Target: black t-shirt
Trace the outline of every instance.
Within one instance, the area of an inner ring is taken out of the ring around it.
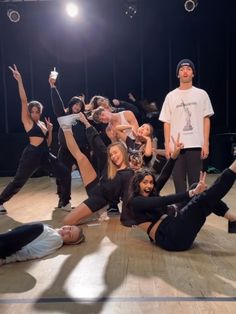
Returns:
[[[134,139],[132,139],[128,136],[127,135],[126,142],[129,157],[129,161],[133,163],[135,165],[139,165],[142,167],[147,167],[152,158],[152,154],[151,156],[145,156],[144,154],[144,150],[145,144],[140,143],[136,143]]]

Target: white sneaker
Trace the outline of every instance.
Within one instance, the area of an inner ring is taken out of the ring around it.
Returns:
[[[65,211],[70,212],[71,212],[74,207],[72,207],[70,201],[67,205],[63,206],[62,206],[59,208]]]
[[[75,114],[74,114],[62,116],[57,118],[59,124],[62,129],[65,130],[72,129],[70,128],[78,122],[75,121],[79,120],[79,113]]]
[[[109,207],[109,205],[107,205],[105,206],[98,211],[97,212],[99,216],[98,221],[101,222],[107,221],[111,219],[108,217],[107,211]]]
[[[7,214],[7,211],[3,205],[0,205],[0,215],[4,215]]]

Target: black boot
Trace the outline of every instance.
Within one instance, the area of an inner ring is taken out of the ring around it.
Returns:
[[[228,233],[236,233],[236,221],[228,221]]]

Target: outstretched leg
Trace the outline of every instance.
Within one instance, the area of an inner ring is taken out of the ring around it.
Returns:
[[[41,161],[42,155],[42,151],[40,147],[35,147],[31,145],[28,145],[24,150],[20,159],[16,174],[15,175],[14,179],[9,183],[1,193],[0,196],[0,203],[1,205],[8,201],[9,200],[20,190],[35,171],[39,168]]]
[[[199,195],[194,197],[187,205],[183,207],[177,217],[169,217],[159,226],[157,235],[156,236],[156,243],[168,250],[186,250],[191,246],[198,233],[204,224],[208,215],[213,212],[228,219],[233,219],[232,213],[227,206],[223,206],[223,203],[218,207],[220,201],[227,193],[231,188],[235,181],[236,177],[236,160],[228,169],[224,170],[214,183],[206,191]]]
[[[62,130],[64,131],[64,133],[65,137],[67,146],[70,152],[76,160],[78,165],[80,169],[80,173],[85,187],[90,183],[95,180],[97,176],[96,172],[93,167],[88,158],[82,153],[77,144],[75,140],[72,132],[71,129]]]
[[[101,175],[102,172],[107,165],[107,148],[97,131],[90,123],[87,119],[83,113],[79,113],[79,119],[84,125],[86,129],[86,131],[87,139],[91,149],[94,153],[96,157],[97,161],[98,170],[98,174]]]

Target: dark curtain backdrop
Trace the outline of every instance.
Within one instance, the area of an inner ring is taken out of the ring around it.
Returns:
[[[234,75],[236,71],[236,51],[235,0],[198,0],[199,5],[191,14],[184,10],[184,0],[82,0],[77,2],[81,8],[80,18],[73,20],[68,18],[64,11],[65,1],[57,0],[53,1],[21,2],[14,4],[21,14],[20,23],[11,23],[6,14],[9,4],[0,2],[0,56],[1,60],[0,87],[0,127],[1,139],[8,135],[16,135],[24,132],[20,119],[20,104],[16,83],[7,66],[16,63],[22,74],[29,100],[36,99],[44,103],[44,115],[51,117],[56,130],[58,126],[51,108],[48,75],[55,65],[59,73],[58,86],[65,103],[75,94],[85,93],[87,101],[95,94],[105,95],[111,99],[115,97],[126,100],[128,92],[133,92],[138,98],[156,100],[160,108],[166,94],[179,83],[175,75],[176,65],[181,58],[189,58],[194,61],[197,71],[195,85],[206,90],[210,96],[215,112],[212,122],[212,135],[225,132],[230,133],[236,131],[236,122]],[[137,13],[132,20],[125,14],[125,5],[131,1],[137,6]]]

